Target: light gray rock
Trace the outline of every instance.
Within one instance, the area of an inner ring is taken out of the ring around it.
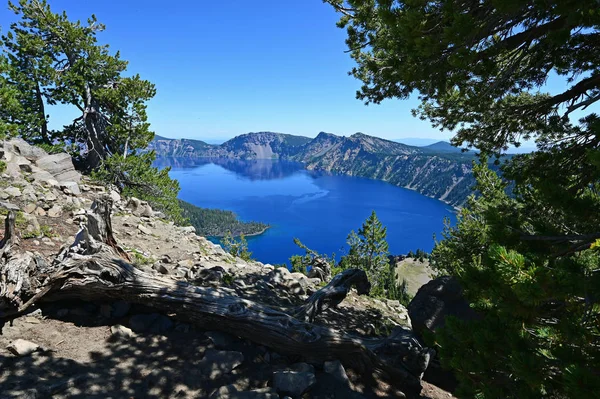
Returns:
[[[140,223],[137,227],[141,232],[147,235],[151,235],[152,233],[152,231],[148,228],[141,224]]]
[[[131,210],[132,213],[136,216],[152,217],[153,213],[152,209],[146,201],[142,201],[132,196],[128,201],[126,207]]]
[[[309,372],[281,371],[273,372],[273,386],[279,394],[286,394],[295,397],[299,397],[306,392],[313,386],[316,384],[316,378],[314,374]]]
[[[237,351],[221,351],[213,349],[207,349],[204,357],[198,364],[202,374],[209,376],[209,378],[214,379],[218,378],[226,374],[228,374],[234,369],[243,363],[244,357],[242,353]]]
[[[34,231],[39,231],[40,229],[40,225],[36,217],[33,215],[24,212],[23,217],[26,221],[27,225],[27,231],[33,232]]]
[[[43,183],[44,187],[53,188],[58,188],[60,185],[58,181],[56,179],[52,178],[50,179],[49,179]]]
[[[18,211],[19,209],[19,207],[9,202],[6,202],[0,201],[0,209],[5,209],[11,211],[9,210]]]
[[[161,274],[162,274],[166,275],[170,273],[168,269],[161,263],[155,263],[152,268]]]
[[[16,187],[11,186],[6,188],[5,187],[4,192],[10,197],[20,197],[22,194],[20,189]]]
[[[47,237],[43,237],[42,240],[43,243],[48,246],[52,247],[56,245],[51,239]]]
[[[61,206],[55,204],[55,205],[50,208],[47,213],[49,217],[56,218],[60,217],[62,214],[62,207],[59,207]]]
[[[350,382],[343,366],[339,360],[335,361],[328,361],[324,362],[323,368],[325,372],[330,374],[334,377],[340,381],[347,383]]]
[[[130,328],[120,325],[113,325],[115,326],[111,326],[110,331],[111,329],[111,334],[114,336],[125,338],[130,338],[135,336],[136,334]]]
[[[108,194],[113,202],[114,203],[120,202],[121,201],[121,197],[119,193],[118,192],[114,190],[110,190]]]
[[[58,184],[54,178],[54,176],[50,173],[40,168],[32,167],[32,173],[31,177],[37,182],[49,184],[46,182],[52,181],[56,182]]]
[[[77,183],[73,181],[68,181],[60,183],[60,188],[63,190],[68,190],[71,194],[76,195],[81,195],[81,191],[79,187],[78,183]]]
[[[35,211],[35,215],[40,216],[46,216],[46,212],[43,208],[39,207],[37,207]]]
[[[313,373],[313,375],[315,371],[314,366],[313,366],[307,363],[301,362],[300,363],[296,363],[289,366],[284,370],[282,371],[289,371],[304,372]]]
[[[154,216],[154,213],[150,205],[146,204],[147,205],[142,205],[139,209],[139,216],[143,217],[147,217],[149,218]]]
[[[54,192],[50,191],[50,192],[45,193],[43,199],[47,202],[53,202],[57,200],[58,198],[56,194]]]
[[[42,148],[28,144],[27,142],[20,138],[16,138],[9,141],[12,148],[12,150],[16,153],[30,161],[34,161],[38,159],[47,155],[47,152],[42,149]]]
[[[194,226],[185,226],[180,228],[183,233],[188,234],[194,233],[196,232],[196,228],[195,230]]]
[[[70,154],[62,153],[57,154],[47,155],[36,160],[36,165],[53,175],[58,182],[64,182],[69,181],[80,182],[81,176],[74,168]]]
[[[7,348],[13,355],[18,356],[27,356],[40,349],[39,345],[29,341],[21,339],[17,339],[10,344]]]

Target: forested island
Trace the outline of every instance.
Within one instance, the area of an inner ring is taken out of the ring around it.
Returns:
[[[203,236],[216,237],[222,237],[229,233],[234,236],[238,236],[242,235],[249,236],[258,235],[267,230],[270,226],[266,224],[254,221],[246,222],[239,220],[234,212],[226,210],[217,209],[201,208],[182,200],[178,200],[182,211],[182,216],[196,229],[196,233]]]

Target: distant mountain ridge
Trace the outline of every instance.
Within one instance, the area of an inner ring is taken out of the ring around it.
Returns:
[[[462,205],[470,193],[474,182],[471,163],[473,159],[472,153],[462,154],[459,149],[442,142],[426,147],[415,147],[361,133],[357,133],[348,137],[322,132],[313,138],[270,132],[259,132],[240,135],[219,145],[211,145],[199,140],[179,139],[170,139],[157,136],[151,143],[148,149],[154,149],[159,156],[172,157],[196,157],[249,160],[256,159],[282,159],[302,162],[308,170],[319,170],[382,180],[398,186],[415,190],[425,195],[439,199],[455,206]]]
[[[423,149],[434,152],[457,153],[463,153],[462,149],[458,147],[453,146],[451,143],[444,141],[441,141],[425,146],[422,147]]]

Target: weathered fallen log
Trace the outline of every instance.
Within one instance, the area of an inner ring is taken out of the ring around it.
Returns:
[[[0,277],[4,282],[9,275],[12,289],[0,291],[0,318],[8,314],[23,311],[23,307],[36,301],[72,298],[93,301],[124,300],[149,306],[166,313],[175,313],[177,318],[190,322],[201,328],[216,329],[247,339],[281,353],[299,355],[311,361],[338,359],[348,366],[364,373],[369,372],[386,379],[401,389],[408,397],[417,397],[421,389],[420,378],[429,361],[430,350],[421,347],[408,331],[398,328],[386,339],[367,339],[355,337],[301,320],[253,301],[242,299],[223,289],[197,286],[167,277],[151,275],[138,269],[120,257],[116,244],[105,229],[110,228],[110,203],[105,198],[98,201],[88,215],[88,225],[79,232],[73,245],[63,250],[51,266],[37,261],[31,253],[24,256],[27,261],[16,264],[0,260]],[[334,306],[342,300],[352,285],[357,285],[359,292],[368,292],[368,281],[361,271],[348,271],[311,297],[301,312],[304,319],[314,319],[314,315],[329,306]]]

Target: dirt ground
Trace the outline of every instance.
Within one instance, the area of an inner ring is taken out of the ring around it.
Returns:
[[[0,398],[32,398],[37,397],[74,398],[210,398],[220,387],[231,385],[242,391],[269,387],[273,372],[302,359],[293,359],[271,353],[267,349],[233,337],[229,337],[220,343],[210,339],[201,331],[192,330],[185,332],[172,331],[164,334],[139,333],[129,339],[111,335],[110,326],[117,323],[127,324],[127,319],[106,321],[83,303],[70,307],[69,316],[58,317],[65,304],[47,306],[43,312],[18,318],[10,325],[5,325],[0,336]],[[365,386],[364,379],[347,369],[352,390],[316,367],[317,385],[302,398],[373,398],[396,397],[384,383],[379,382]],[[241,351],[244,358],[242,364],[231,372],[219,371],[223,366],[217,363],[212,364],[207,372],[204,356],[207,350]],[[41,345],[41,350],[30,356],[16,358],[5,348],[18,337]],[[439,399],[453,398],[450,394],[424,381],[422,398]]]

